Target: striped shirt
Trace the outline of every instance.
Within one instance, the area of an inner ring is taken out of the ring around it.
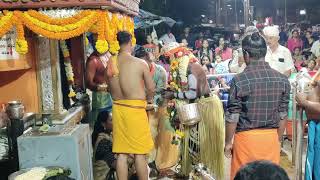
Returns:
[[[226,115],[226,121],[230,123],[237,123],[237,132],[255,129],[262,129],[279,128],[279,121],[286,118],[288,113],[288,107],[290,92],[290,84],[286,76],[271,68],[267,62],[261,61],[252,61],[243,72],[235,76],[231,82],[230,93]]]

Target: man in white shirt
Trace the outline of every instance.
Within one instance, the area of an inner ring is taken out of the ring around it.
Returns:
[[[171,30],[168,26],[166,33],[167,31],[167,33],[160,37],[159,41],[162,41],[163,43],[163,45],[165,45],[169,44],[173,42],[176,42],[175,36],[171,33]]]
[[[314,42],[311,48],[311,52],[313,53],[313,56],[314,54],[317,58],[320,57],[320,40],[318,40]]]
[[[233,59],[230,64],[229,67],[231,73],[239,73],[243,72],[246,67],[246,63],[245,65],[242,49],[243,48],[240,48],[236,50],[233,53]]]
[[[279,30],[277,26],[269,26],[264,28],[263,32],[268,45],[267,49],[267,53],[265,58],[266,62],[268,62],[271,67],[281,73],[284,74],[289,77],[291,75],[292,71],[294,68],[294,64],[290,51],[285,47],[279,44],[279,38],[280,40],[279,34]]]

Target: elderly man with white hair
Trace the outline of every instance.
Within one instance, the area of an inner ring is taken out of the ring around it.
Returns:
[[[233,59],[230,64],[229,66],[231,74],[232,73],[239,73],[243,72],[246,67],[242,50],[242,48],[239,48],[233,52]],[[245,32],[242,38],[243,38],[254,33],[259,33],[259,30],[254,26],[248,26],[245,30]]]
[[[265,58],[266,62],[268,62],[271,67],[281,73],[284,74],[289,77],[291,73],[294,68],[294,64],[290,51],[285,47],[279,44],[279,38],[280,40],[279,34],[279,30],[277,26],[269,26],[264,28],[263,32],[268,45],[267,53]]]

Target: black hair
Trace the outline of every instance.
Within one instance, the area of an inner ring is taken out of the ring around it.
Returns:
[[[201,54],[205,53],[208,55],[209,55],[210,51],[210,45],[208,39],[203,39],[202,43],[202,47],[200,49],[200,53],[201,57],[200,57],[202,60],[203,55]],[[206,41],[208,42],[208,46],[206,50],[206,52],[205,51],[203,47],[203,42]]]
[[[139,58],[143,58],[143,57],[147,56],[147,53],[144,47],[141,46],[138,48],[137,49],[135,52],[135,57]]]
[[[98,137],[99,134],[107,131],[105,129],[102,124],[103,123],[104,123],[108,121],[110,117],[110,112],[106,111],[103,111],[98,114],[97,121],[95,122],[94,129],[92,135],[92,145],[94,146]]]
[[[292,30],[292,35],[295,31],[298,35],[299,38],[300,34],[298,30],[297,29],[293,29],[295,30]]]
[[[312,32],[310,31],[306,31],[307,34],[308,32],[311,36],[312,38]]]
[[[239,170],[236,175],[234,179],[235,180],[289,180],[289,178],[287,174],[284,169],[279,166],[268,161],[254,161],[256,162],[249,163]]]
[[[164,55],[160,55],[159,57],[159,61],[163,63],[164,64],[170,64],[170,57],[168,57]]]
[[[219,44],[221,38],[222,39],[224,40],[224,44],[222,50],[222,52],[226,50],[227,49],[229,44],[228,45],[228,41],[227,43],[224,36],[220,36],[219,39],[218,46],[220,46],[220,42]],[[221,50],[220,49],[220,51],[221,51]]]
[[[120,46],[122,45],[127,44],[132,40],[132,36],[129,32],[125,31],[121,31],[117,33],[117,39],[118,41]]]
[[[297,49],[299,49],[301,51],[302,50],[301,47],[296,47],[292,50],[295,51]]]
[[[257,32],[254,33],[245,37],[242,41],[242,45],[243,53],[244,55],[248,54],[251,58],[259,59],[265,57],[267,50],[267,46],[265,41],[263,37]]]

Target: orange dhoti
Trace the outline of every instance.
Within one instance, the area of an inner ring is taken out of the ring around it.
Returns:
[[[233,180],[236,174],[240,168],[248,163],[259,160],[267,160],[279,165],[280,159],[280,144],[278,136],[277,129],[262,129],[260,130],[253,130],[236,133],[234,138],[233,151],[231,169],[231,180]]]

